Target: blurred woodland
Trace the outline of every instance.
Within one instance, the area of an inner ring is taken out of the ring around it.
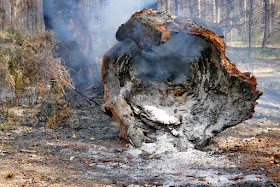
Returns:
[[[276,0],[185,0],[136,0],[133,4],[135,11],[139,11],[143,8],[152,8],[167,12],[172,15],[190,18],[200,23],[203,23],[218,33],[225,36],[225,40],[228,46],[239,47],[271,47],[275,48],[279,47],[280,37],[280,2]],[[69,1],[57,0],[58,1],[50,0],[46,1],[40,0],[0,0],[0,29],[4,30],[26,29],[34,34],[42,32],[45,28],[50,26],[46,22],[46,16],[49,12],[59,19],[69,19],[74,12],[79,11],[84,12],[84,21],[90,33],[95,46],[99,42],[101,42],[97,29],[107,33],[108,28],[116,22],[124,23],[129,18],[123,13],[119,12],[124,9],[121,1],[115,3],[114,9],[120,9],[112,13],[104,11],[110,0],[73,0]],[[94,27],[100,18],[108,16],[107,22],[103,23],[103,29],[99,24],[99,28]],[[112,41],[102,41],[103,45],[110,43]],[[103,37],[108,39],[108,35]],[[68,12],[63,9],[69,9]],[[110,39],[115,36],[109,36]]]
[[[171,1],[160,0],[158,3],[158,9],[176,15],[184,17],[188,17],[198,22],[205,23],[206,25],[217,33],[225,36],[225,41],[228,46],[247,48],[249,57],[251,54],[252,48],[262,48],[262,51],[258,51],[264,56],[276,55],[274,56],[279,59],[279,49],[271,49],[271,51],[267,48],[279,48],[280,36],[280,14],[279,10],[280,6],[280,2],[276,0],[207,0],[203,1],[199,0],[193,0],[185,1],[183,0]]]

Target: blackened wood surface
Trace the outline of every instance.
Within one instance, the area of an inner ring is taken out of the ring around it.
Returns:
[[[252,117],[257,100],[263,92],[256,90],[256,78],[248,73],[242,73],[237,68],[225,55],[226,47],[221,36],[217,35],[210,30],[202,27],[188,19],[177,18],[152,10],[145,10],[139,13],[134,14],[128,22],[120,27],[116,35],[119,43],[105,54],[103,61],[102,76],[105,89],[103,111],[116,117],[119,122],[122,136],[138,148],[144,142],[157,142],[162,141],[162,136],[168,142],[181,150],[193,147],[199,148],[207,145],[211,138],[225,129]]]

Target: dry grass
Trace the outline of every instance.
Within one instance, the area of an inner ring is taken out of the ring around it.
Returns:
[[[0,41],[4,47],[0,51],[0,69],[2,76],[8,84],[9,87],[13,90],[16,97],[19,97],[21,93],[22,93],[30,87],[34,86],[38,88],[39,93],[45,93],[47,88],[50,83],[56,84],[62,92],[64,87],[72,88],[73,86],[69,71],[65,67],[62,63],[60,58],[56,58],[54,54],[54,49],[57,45],[52,32],[47,31],[40,35],[33,36],[26,32],[5,32],[0,34]]]
[[[29,95],[32,99],[36,98],[34,104],[42,103],[44,99],[49,102],[53,103],[52,112],[50,119],[49,126],[51,127],[55,126],[53,121],[55,117],[55,125],[63,118],[60,113],[68,113],[68,109],[64,107],[59,107],[58,102],[59,98],[65,94],[64,88],[74,88],[74,86],[68,69],[64,65],[61,59],[57,57],[54,51],[58,46],[54,38],[53,32],[47,31],[39,35],[32,35],[27,31],[0,31],[0,43],[1,47],[0,52],[0,84],[2,84],[4,88],[5,96],[1,95],[0,96],[3,114],[5,104],[7,112],[9,105],[21,105],[21,101]],[[7,97],[12,93],[12,98]],[[7,118],[10,114],[6,114]]]

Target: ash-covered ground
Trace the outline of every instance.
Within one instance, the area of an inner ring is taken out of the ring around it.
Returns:
[[[226,130],[213,140],[209,148],[203,151],[191,149],[186,152],[179,152],[165,140],[165,136],[160,138],[165,143],[159,144],[145,144],[140,149],[136,149],[122,141],[119,137],[119,131],[115,120],[103,114],[98,105],[90,106],[86,103],[74,107],[71,114],[76,121],[75,126],[66,124],[55,130],[46,127],[42,124],[31,121],[19,126],[14,130],[0,132],[1,143],[0,148],[0,186],[100,186],[105,185],[118,186],[122,185],[127,186],[147,185],[152,186],[260,186],[279,185],[280,179],[280,145],[279,141],[280,135],[280,82],[279,61],[270,61],[266,63],[255,63],[254,74],[258,77],[259,89],[264,90],[264,94],[258,101],[254,118],[246,121],[235,127]],[[248,64],[239,64],[240,69],[246,70]],[[102,96],[95,96],[97,102],[102,103]],[[19,107],[14,111],[22,111]]]

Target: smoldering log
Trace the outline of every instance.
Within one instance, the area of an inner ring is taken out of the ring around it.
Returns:
[[[252,117],[257,99],[261,96],[262,92],[256,89],[256,76],[251,76],[249,72],[242,73],[237,68],[225,55],[226,46],[222,37],[210,30],[199,25],[191,20],[168,15],[157,11],[145,9],[141,12],[135,13],[128,22],[122,25],[116,33],[116,37],[119,42],[105,54],[103,61],[102,76],[105,92],[102,108],[107,114],[115,116],[119,123],[120,131],[123,138],[130,141],[134,146],[139,147],[145,142],[157,142],[159,136],[165,135],[167,141],[173,143],[180,151],[189,148],[200,148],[207,145],[213,137],[222,131]]]

